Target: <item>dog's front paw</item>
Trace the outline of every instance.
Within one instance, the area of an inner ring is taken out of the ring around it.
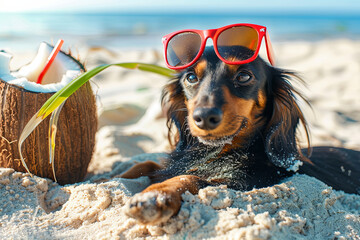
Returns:
[[[154,191],[147,192],[142,192],[137,194],[132,197],[125,207],[125,212],[128,216],[133,218],[144,224],[156,224],[167,221],[170,217],[177,213],[181,205],[181,196],[178,196],[175,194],[172,195],[167,193]]]

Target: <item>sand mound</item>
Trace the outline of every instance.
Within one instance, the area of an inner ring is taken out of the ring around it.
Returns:
[[[184,202],[178,215],[166,223],[158,226],[147,226],[137,225],[135,221],[125,216],[123,206],[130,196],[146,187],[149,181],[146,177],[134,180],[127,180],[117,178],[105,183],[98,184],[87,182],[62,187],[48,180],[36,177],[31,179],[28,174],[15,172],[10,169],[0,169],[0,174],[2,203],[0,237],[4,239],[123,239],[147,238],[168,239],[170,235],[176,239],[201,239],[205,238],[222,239],[237,239],[241,238],[256,239],[282,239],[301,238],[316,239],[351,238],[356,239],[360,237],[360,221],[359,217],[360,201],[360,196],[347,194],[333,190],[318,180],[304,175],[296,175],[276,186],[246,192],[234,191],[223,186],[219,187],[208,187],[201,190],[197,196],[187,193],[182,196]],[[149,154],[148,158],[155,158]]]

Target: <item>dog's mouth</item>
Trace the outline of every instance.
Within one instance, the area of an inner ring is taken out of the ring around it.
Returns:
[[[244,119],[237,130],[236,131],[236,132],[230,135],[220,136],[216,136],[212,134],[211,133],[203,136],[199,136],[197,137],[200,143],[204,144],[205,145],[217,147],[218,146],[223,146],[227,144],[232,144],[233,139],[247,126],[248,121],[245,119]]]

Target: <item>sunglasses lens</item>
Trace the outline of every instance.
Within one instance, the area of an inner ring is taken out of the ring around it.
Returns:
[[[183,66],[191,62],[196,57],[200,50],[201,44],[201,38],[199,34],[192,32],[181,33],[176,35],[169,40],[166,51],[166,55],[169,66],[176,67]]]
[[[255,53],[258,46],[258,32],[254,28],[245,26],[239,26],[233,27],[222,31],[218,37],[217,42],[217,46],[220,56],[224,58],[225,60],[233,62],[250,59]]]

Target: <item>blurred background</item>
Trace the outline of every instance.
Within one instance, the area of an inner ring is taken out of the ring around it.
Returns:
[[[65,39],[65,46],[80,49],[85,46],[90,47],[102,46],[111,49],[118,48],[135,49],[151,48],[162,49],[161,36],[176,30],[191,28],[206,29],[215,28],[234,23],[247,22],[267,26],[273,41],[304,40],[316,41],[326,38],[343,38],[360,39],[360,0],[304,0],[300,1],[290,0],[285,2],[281,0],[260,0],[252,1],[232,0],[222,1],[200,0],[195,1],[191,0],[172,1],[162,0],[121,0],[50,0],[0,0],[0,48],[9,48],[14,51],[25,51],[31,49],[36,49],[40,41],[55,42],[60,38]]]
[[[254,1],[234,0],[213,1],[208,0],[59,0],[0,0],[0,48],[12,53],[14,57],[11,63],[12,71],[29,62],[36,52],[41,41],[55,44],[61,37],[65,42],[62,50],[71,49],[72,53],[83,61],[89,69],[100,64],[108,63],[137,61],[164,65],[161,39],[165,34],[182,29],[208,29],[221,27],[225,25],[244,22],[262,25],[268,27],[277,60],[277,66],[297,71],[308,85],[297,86],[309,100],[313,108],[302,106],[306,117],[311,125],[312,141],[315,145],[327,145],[344,146],[360,149],[360,80],[360,0],[258,0]],[[93,88],[98,98],[100,126],[111,125],[129,126],[137,122],[140,134],[151,138],[160,137],[146,148],[135,146],[142,151],[161,151],[166,134],[160,135],[158,129],[164,129],[165,123],[158,120],[157,116],[161,114],[160,103],[160,90],[167,80],[156,75],[146,74],[142,72],[112,68],[93,78]],[[121,135],[119,142],[125,141],[128,149],[130,139]],[[261,47],[260,56],[264,56],[265,47]],[[154,131],[144,135],[144,130]]]

